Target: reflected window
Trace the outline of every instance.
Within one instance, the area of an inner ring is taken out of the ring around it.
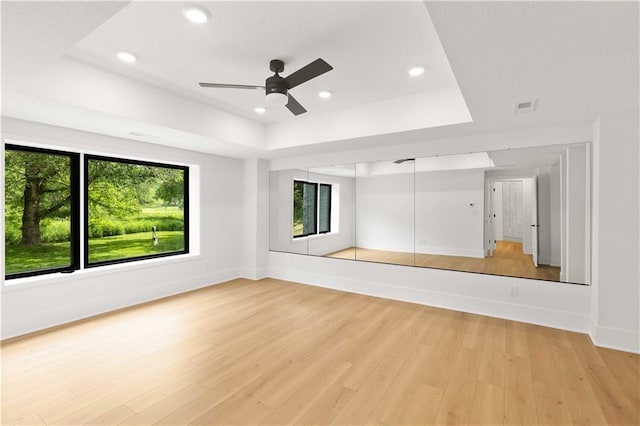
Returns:
[[[331,231],[331,185],[327,184],[319,184],[319,213],[318,217],[319,227],[319,233],[327,233]]]
[[[293,187],[293,238],[303,237],[316,234],[328,233],[331,229],[331,185],[295,180]]]

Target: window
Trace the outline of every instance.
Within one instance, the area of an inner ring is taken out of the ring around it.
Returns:
[[[116,263],[138,259],[188,253],[188,168],[185,167],[88,155],[85,158],[85,267]]]
[[[331,218],[331,185],[327,184],[322,184],[295,180],[293,188],[293,236],[294,238],[330,232]]]
[[[17,278],[55,272],[72,271],[80,267],[79,240],[79,154],[43,149],[25,147],[6,144],[5,149],[5,268],[6,278]]]
[[[84,188],[81,187],[81,154],[54,150],[5,144],[5,278],[10,279],[57,272],[70,272],[82,268],[180,254],[189,253],[189,167],[88,155],[84,155]],[[84,227],[84,255],[81,260],[81,227]],[[83,189],[84,193],[83,207],[80,195]]]
[[[320,184],[319,187],[319,233],[327,233],[331,231],[331,185],[327,184]]]

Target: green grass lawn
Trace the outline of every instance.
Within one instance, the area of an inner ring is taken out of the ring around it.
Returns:
[[[5,271],[7,274],[14,273],[47,269],[70,266],[70,242],[62,242],[60,243],[54,243],[44,244],[40,246],[17,246],[9,245],[5,246]]]
[[[183,231],[161,231],[157,233],[158,237],[158,245],[154,247],[151,232],[147,232],[116,236],[92,239],[89,240],[89,263],[94,262],[142,256],[161,253],[180,251],[184,249],[184,244]]]
[[[144,207],[143,206],[141,216],[139,217],[144,218],[159,216],[174,215],[178,214],[178,215],[183,213],[182,209],[176,206],[166,206],[160,204],[152,206]]]
[[[147,232],[93,239],[89,241],[90,262],[95,262],[156,254],[169,252],[180,251],[184,249],[184,242],[183,231],[162,231],[157,233],[159,245],[154,246],[151,232]],[[7,274],[29,271],[33,271],[68,266],[70,257],[70,245],[67,241],[62,243],[50,243],[39,246],[6,246],[5,270]]]

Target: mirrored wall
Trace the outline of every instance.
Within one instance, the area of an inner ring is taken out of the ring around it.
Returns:
[[[333,165],[304,169],[276,170],[270,171],[270,250],[343,259],[442,269],[582,284],[590,284],[590,246],[591,160],[589,144],[572,144],[420,158],[399,158],[382,161]]]

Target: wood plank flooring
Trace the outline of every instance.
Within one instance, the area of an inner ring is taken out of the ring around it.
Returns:
[[[586,335],[463,313],[268,279],[258,281],[236,280],[2,343],[2,425],[15,424],[140,424],[268,424],[415,425],[438,424],[533,424],[554,425],[589,424],[640,425],[640,356],[594,347]]]
[[[439,255],[378,250],[352,247],[328,254],[328,257],[359,260],[384,263],[452,270],[466,272],[471,272],[555,281],[560,281],[560,268],[547,265],[534,266],[531,255],[523,254],[522,249],[522,243],[503,241],[497,241],[495,253],[492,257],[480,258],[457,256]]]

